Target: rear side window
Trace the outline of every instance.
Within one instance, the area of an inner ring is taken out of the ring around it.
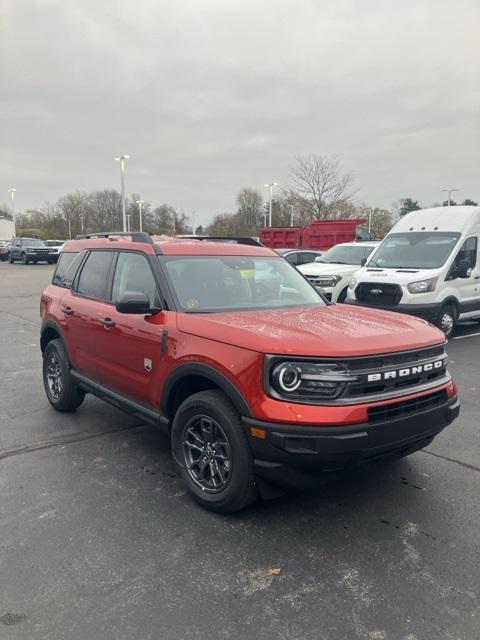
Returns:
[[[61,253],[52,281],[52,284],[68,288],[72,286],[73,281],[76,274],[85,254],[85,250],[81,252],[67,253]]]
[[[77,293],[93,298],[102,300],[106,300],[111,266],[114,254],[113,251],[92,251],[87,258],[85,263],[81,271],[76,288]]]

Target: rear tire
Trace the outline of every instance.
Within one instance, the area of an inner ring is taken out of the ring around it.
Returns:
[[[188,493],[204,508],[219,513],[231,513],[240,510],[257,499],[253,466],[253,459],[242,422],[239,414],[222,392],[215,390],[207,390],[195,394],[185,400],[176,412],[173,422],[171,436],[172,453],[177,467],[185,483]]]
[[[45,391],[50,404],[57,410],[63,412],[68,412],[73,411],[79,407],[83,401],[86,393],[75,384],[70,373],[70,369],[64,346],[61,340],[56,339],[49,342],[46,347],[43,356],[43,379]]]
[[[442,330],[446,338],[450,338],[453,333],[455,328],[457,316],[456,312],[453,306],[447,303],[442,308],[439,314],[437,321],[437,327]]]
[[[8,257],[8,260],[10,264],[13,264],[14,262],[14,258],[12,254],[10,253]]]

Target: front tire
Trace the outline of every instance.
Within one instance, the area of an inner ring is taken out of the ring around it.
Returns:
[[[449,304],[445,304],[442,308],[439,314],[437,322],[437,326],[442,330],[446,338],[450,338],[453,333],[455,328],[457,316],[456,312],[453,306]]]
[[[29,262],[25,253],[22,253],[21,257],[21,261],[23,265],[27,265]]]
[[[190,495],[206,509],[219,513],[231,513],[243,509],[257,498],[254,478],[253,459],[240,416],[224,394],[216,390],[207,390],[195,394],[185,400],[176,412],[172,427],[171,442],[173,457]]]
[[[79,407],[83,401],[86,393],[75,384],[71,375],[69,365],[64,346],[61,340],[56,339],[49,342],[46,347],[43,356],[43,379],[45,391],[50,404],[57,410],[63,412],[68,412],[73,411]]]
[[[12,254],[10,253],[8,257],[8,260],[10,264],[13,264],[14,262],[14,258]]]

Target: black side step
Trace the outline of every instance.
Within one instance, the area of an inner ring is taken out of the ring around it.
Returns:
[[[167,430],[169,425],[169,420],[158,411],[156,411],[128,397],[124,396],[80,373],[72,369],[70,373],[80,388],[104,400],[110,404],[137,417],[157,426],[161,426]]]

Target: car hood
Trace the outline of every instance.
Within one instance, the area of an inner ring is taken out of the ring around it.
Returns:
[[[442,269],[430,269],[386,268],[370,268],[364,267],[354,273],[353,276],[357,282],[374,283],[384,283],[406,285],[412,282],[416,282],[436,277],[442,273]]]
[[[345,275],[352,274],[359,269],[359,265],[350,265],[326,263],[310,263],[297,267],[299,271],[305,275],[311,275],[315,276],[322,275]]]
[[[201,314],[177,313],[179,331],[263,353],[309,356],[340,357],[368,355],[417,349],[445,342],[443,334],[424,320],[387,311],[342,305],[323,306],[283,309],[225,312]]]

